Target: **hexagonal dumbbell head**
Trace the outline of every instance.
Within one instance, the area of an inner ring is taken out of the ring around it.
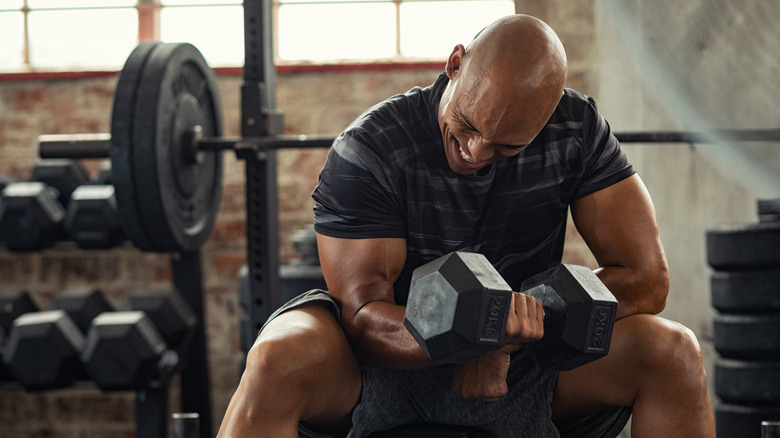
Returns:
[[[0,327],[4,330],[6,334],[10,333],[14,321],[22,314],[39,311],[38,307],[27,290],[12,290],[0,290]]]
[[[170,349],[180,349],[185,348],[192,334],[197,321],[192,309],[177,289],[143,289],[134,292],[128,297],[125,306],[125,310],[139,310],[146,313],[165,341]]]
[[[72,194],[64,224],[65,228],[71,237],[80,248],[91,249],[115,247],[123,238],[123,230],[119,217],[114,187],[110,185],[85,185],[77,188]]]
[[[66,159],[48,159],[38,161],[31,172],[30,181],[39,181],[56,189],[59,194],[58,199],[61,205],[66,209],[73,192],[76,188],[89,182],[89,175],[81,164],[77,161]]]
[[[49,389],[67,386],[83,376],[83,369],[79,360],[79,356],[84,345],[84,337],[70,317],[63,310],[55,310],[23,314],[15,320],[3,355],[3,359],[13,377],[29,390]]]
[[[64,290],[55,295],[49,303],[49,310],[64,310],[72,319],[83,334],[87,332],[93,319],[103,312],[108,312],[113,310],[112,306],[108,302],[100,290],[96,288],[85,287],[83,288],[75,288]]]
[[[89,375],[100,388],[107,390],[122,390],[143,388],[158,376],[158,365],[166,347],[164,340],[147,315],[141,311],[119,311],[103,313],[94,319],[87,335],[86,344],[81,356],[82,361]]]
[[[542,303],[545,313],[545,334],[541,340],[527,344],[542,367],[563,370],[572,369],[604,356],[608,353],[617,309],[617,301],[592,270],[582,266],[563,264],[528,279],[521,284],[521,291],[536,298]]]
[[[455,252],[446,255],[416,269],[413,274],[406,310],[404,324],[432,360],[441,363],[461,363],[503,346],[507,317],[512,290],[482,254]]]
[[[21,182],[8,185],[2,192],[2,205],[0,205],[0,238],[10,250],[30,251],[43,249],[51,245],[61,235],[61,224],[65,215],[65,211],[57,199],[57,191],[40,182]]]

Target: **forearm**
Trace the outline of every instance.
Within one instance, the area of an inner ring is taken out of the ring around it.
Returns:
[[[363,306],[355,315],[349,325],[345,330],[352,344],[359,361],[368,365],[402,369],[431,367],[435,365],[428,357],[403,324],[405,307],[384,301],[372,301]]]

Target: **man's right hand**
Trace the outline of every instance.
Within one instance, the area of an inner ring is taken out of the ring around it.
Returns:
[[[513,344],[517,345],[541,339],[544,334],[543,320],[544,318],[544,312],[542,304],[535,298],[529,295],[517,292],[513,292],[511,306],[507,319],[507,323],[505,337],[505,345]]]

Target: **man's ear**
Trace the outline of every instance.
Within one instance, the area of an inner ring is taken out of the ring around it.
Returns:
[[[465,47],[461,44],[457,44],[448,58],[445,68],[445,71],[450,80],[454,80],[461,67],[462,61],[465,54]]]

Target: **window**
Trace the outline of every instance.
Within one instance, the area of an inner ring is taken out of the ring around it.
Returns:
[[[34,69],[53,70],[119,68],[139,40],[187,41],[199,48],[212,67],[243,65],[243,8],[240,0],[0,0],[0,71]],[[444,59],[457,43],[467,43],[486,24],[501,16],[514,13],[514,0],[274,0],[275,50],[279,63],[433,59]]]
[[[277,0],[277,56],[280,61],[326,61],[331,60],[385,58],[414,58],[441,59],[446,57],[457,43],[467,44],[484,26],[499,17],[514,13],[514,0],[343,0],[339,1],[317,0]]]
[[[203,54],[210,66],[243,66],[244,54],[243,10],[242,1],[208,0],[161,0],[162,6],[160,13],[160,40],[168,42],[186,41],[197,47]]]
[[[103,66],[115,67],[122,64],[130,51],[137,43],[138,15],[135,8],[136,0],[83,0],[67,2],[55,0],[4,0],[0,12],[0,36],[3,42],[0,52],[0,67],[4,70],[19,69],[25,66],[46,69],[70,69]]]

